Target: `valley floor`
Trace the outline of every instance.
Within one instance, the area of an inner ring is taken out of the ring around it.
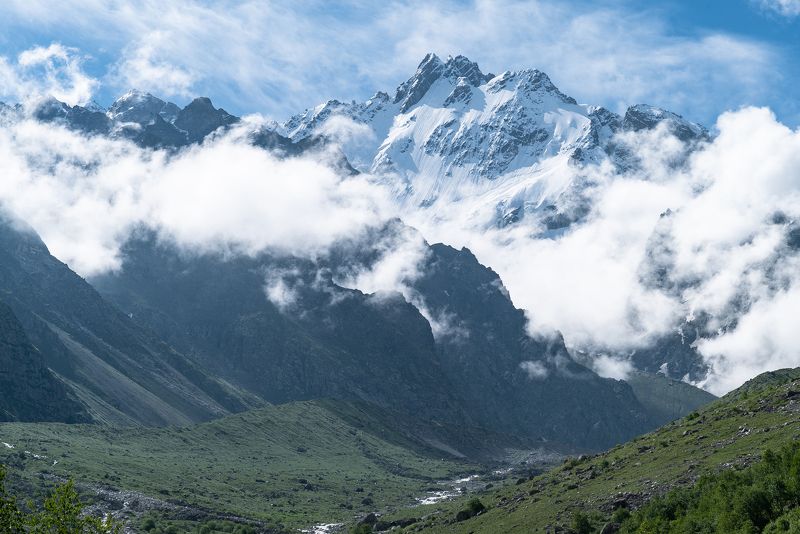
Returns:
[[[462,442],[438,443],[424,428],[411,429],[408,422],[394,420],[362,404],[337,401],[315,401],[273,406],[190,427],[118,429],[96,425],[34,424],[0,424],[0,462],[9,466],[11,484],[23,494],[38,495],[71,476],[99,510],[112,510],[138,532],[256,532],[346,532],[362,523],[364,532],[385,530],[468,533],[565,532],[579,514],[587,516],[593,532],[601,530],[618,507],[634,509],[671,489],[693,485],[702,475],[752,465],[766,451],[800,440],[800,370],[784,370],[760,376],[717,401],[655,431],[596,455],[576,455],[565,460],[554,451],[504,450],[511,469],[491,469],[487,464],[458,458],[456,447],[473,447],[476,442],[492,443],[498,436],[462,433]],[[558,466],[544,473],[535,469],[547,463]]]
[[[704,474],[751,465],[760,459],[766,449],[777,450],[800,439],[800,369],[779,371],[762,375],[706,407],[650,433],[598,455],[568,459],[559,467],[539,476],[500,488],[486,488],[462,499],[429,507],[425,510],[405,511],[392,519],[411,514],[425,517],[418,524],[424,532],[473,533],[544,533],[567,532],[576,514],[587,514],[593,525],[591,532],[599,532],[609,520],[615,507],[637,508],[654,496],[662,495],[674,488],[692,485]],[[472,518],[461,521],[456,520],[457,513],[467,507],[467,499],[477,496],[488,510]]]

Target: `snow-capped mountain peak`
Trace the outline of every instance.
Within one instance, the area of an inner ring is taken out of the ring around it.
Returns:
[[[394,103],[398,104],[401,112],[406,112],[421,100],[438,80],[444,79],[452,83],[458,83],[458,80],[464,80],[462,84],[468,84],[476,87],[491,79],[491,75],[484,75],[476,63],[463,56],[449,57],[445,63],[435,54],[430,53],[425,56],[412,77],[398,87],[394,99]]]
[[[107,115],[111,120],[123,123],[130,122],[144,125],[153,124],[157,115],[167,122],[174,122],[180,110],[178,106],[170,102],[166,102],[146,92],[133,89],[118,99],[108,108]]]
[[[703,138],[706,130],[674,114],[649,106],[633,106],[623,117],[601,107],[578,104],[576,100],[560,91],[546,73],[533,69],[504,72],[498,75],[484,74],[477,64],[464,56],[448,57],[445,62],[432,53],[426,55],[412,76],[398,87],[393,98],[381,91],[363,103],[348,103],[332,100],[289,119],[280,132],[296,141],[315,135],[331,135],[325,124],[338,117],[366,127],[370,135],[344,142],[343,150],[356,169],[375,174],[392,188],[400,205],[427,209],[446,202],[472,206],[478,225],[505,224],[519,220],[522,216],[537,213],[548,229],[555,225],[549,218],[567,222],[582,210],[579,199],[583,185],[576,183],[568,167],[618,156],[611,140],[619,131],[649,128],[668,120],[674,133],[682,139]]]

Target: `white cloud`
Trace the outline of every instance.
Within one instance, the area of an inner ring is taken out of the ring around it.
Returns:
[[[297,291],[292,279],[297,277],[300,273],[296,270],[282,270],[278,269],[267,272],[264,288],[267,298],[281,310],[285,311],[290,309],[297,303],[298,297]]]
[[[376,251],[379,255],[378,259],[368,268],[350,274],[347,278],[336,281],[344,287],[357,288],[366,293],[374,293],[392,291],[401,291],[409,302],[414,299],[414,293],[410,286],[418,277],[420,265],[426,258],[428,254],[427,246],[423,238],[418,232],[406,228],[399,232],[393,232],[382,240]]]
[[[50,96],[71,105],[84,104],[89,101],[98,85],[98,81],[86,74],[82,69],[83,58],[77,49],[66,47],[55,42],[46,47],[37,46],[20,53],[15,62],[0,56],[0,97],[13,99],[18,102],[29,103]]]
[[[340,115],[336,115],[328,119],[313,133],[329,137],[342,145],[353,143],[359,144],[368,141],[374,140],[375,135],[372,129],[367,125],[361,122],[357,122],[351,118]]]
[[[765,371],[800,365],[800,330],[797,326],[798,311],[800,310],[800,287],[796,283],[786,290],[782,290],[769,298],[758,300],[754,305],[740,320],[736,328],[720,336],[703,341],[699,347],[713,367],[713,371],[703,385],[712,392],[723,393],[737,387],[747,380]],[[800,269],[800,262],[794,261],[795,273]]]
[[[783,16],[792,17],[800,15],[800,0],[756,0],[761,7],[775,12]]]
[[[389,212],[381,191],[361,177],[341,178],[326,165],[304,158],[281,160],[241,140],[235,132],[174,155],[142,150],[127,142],[94,137],[87,138],[54,125],[25,121],[0,130],[0,202],[6,210],[26,221],[40,233],[54,254],[85,276],[119,266],[119,246],[135,227],[145,225],[157,229],[162,237],[195,249],[252,253],[267,249],[313,258],[334,241],[381,223],[383,214]]]
[[[550,374],[546,366],[540,362],[534,361],[522,361],[519,367],[526,372],[529,378],[533,380],[540,380],[545,378]]]
[[[180,96],[185,97],[192,96],[191,89],[195,79],[192,73],[162,58],[160,52],[169,50],[170,36],[163,32],[154,31],[147,34],[124,49],[120,61],[115,67],[111,75],[115,84],[120,87],[139,88],[165,97]]]
[[[634,369],[632,363],[623,357],[601,354],[592,360],[592,367],[595,372],[602,377],[623,380],[627,378]]]

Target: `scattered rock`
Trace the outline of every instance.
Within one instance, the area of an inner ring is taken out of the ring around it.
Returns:
[[[378,518],[376,514],[374,513],[370,513],[362,519],[358,524],[374,525],[378,522]]]

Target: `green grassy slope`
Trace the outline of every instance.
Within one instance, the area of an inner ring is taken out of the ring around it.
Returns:
[[[425,532],[513,533],[555,532],[557,527],[569,527],[576,512],[588,514],[597,530],[609,519],[614,508],[624,502],[633,509],[655,495],[663,494],[673,488],[694,483],[700,475],[755,462],[766,448],[775,449],[800,438],[800,368],[765,374],[693,414],[599,455],[572,460],[545,474],[527,481],[480,490],[456,501],[408,511],[384,519],[389,520],[405,515],[425,518],[415,524],[414,528],[424,527]],[[467,499],[477,496],[489,510],[466,521],[454,521],[458,511],[467,507]]]
[[[30,492],[47,485],[57,477],[73,477],[86,494],[119,489],[138,492],[165,501],[263,521],[293,529],[321,523],[349,521],[368,512],[410,504],[438,480],[447,479],[478,468],[416,440],[410,432],[396,432],[390,424],[381,424],[378,416],[366,406],[332,401],[313,401],[265,408],[185,428],[118,429],[88,425],[0,423],[0,441],[13,446],[13,450],[0,442],[0,462],[9,466],[12,482]],[[121,500],[146,501],[143,497],[134,495]],[[165,507],[163,502],[150,507],[155,510]]]

